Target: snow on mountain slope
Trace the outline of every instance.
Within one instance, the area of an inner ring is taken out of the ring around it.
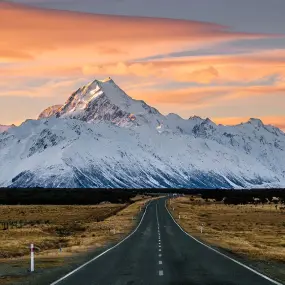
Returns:
[[[77,120],[51,118],[47,120],[35,121],[27,121],[19,127],[12,129],[7,133],[0,135],[0,167],[1,179],[0,186],[13,186],[76,187],[195,187],[226,188],[256,185],[264,187],[270,185],[285,185],[284,179],[281,175],[270,170],[251,156],[241,151],[233,151],[230,147],[226,147],[213,140],[207,140],[193,136],[164,132],[160,133],[149,128],[142,127],[139,132],[128,128],[121,128],[109,123],[90,124]]]
[[[54,116],[57,112],[62,106],[63,105],[54,105],[52,106],[51,106],[47,108],[43,111],[40,114],[38,118],[39,119],[41,119],[50,117]]]
[[[172,130],[178,132],[186,134],[192,134],[192,132],[195,126],[200,124],[209,119],[205,119],[205,120],[197,116],[190,117],[188,120],[186,120],[182,118],[178,115],[173,113],[171,113],[166,116],[166,120],[165,124]]]
[[[285,134],[276,127],[264,125],[259,119],[251,119],[246,123],[235,126],[217,125],[210,120],[194,116],[186,120],[174,114],[164,116],[142,101],[134,100],[121,90],[112,80],[102,81],[96,80],[74,92],[63,106],[57,112],[45,112],[51,116],[38,120],[28,120],[21,125],[0,134],[0,186],[21,187],[122,187],[126,188],[161,187],[230,188],[253,187],[285,187]]]
[[[13,127],[15,127],[15,125],[0,125],[0,133],[4,132]]]

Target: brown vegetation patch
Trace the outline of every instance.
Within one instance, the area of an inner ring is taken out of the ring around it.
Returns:
[[[285,213],[277,208],[273,204],[257,205],[225,205],[221,202],[207,202],[200,198],[186,196],[173,199],[168,205],[170,210],[175,218],[184,229],[191,234],[212,244],[240,254],[245,255],[253,259],[264,260],[268,260],[285,261]],[[203,232],[201,235],[201,227],[203,224]]]

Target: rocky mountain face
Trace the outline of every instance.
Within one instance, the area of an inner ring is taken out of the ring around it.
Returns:
[[[164,117],[159,111],[142,101],[133,99],[117,86],[111,78],[102,81],[95,80],[79,89],[71,95],[64,105],[48,108],[40,116],[38,120],[28,120],[20,126],[0,134],[0,186],[21,187],[116,187],[133,188],[156,187],[234,188],[249,187],[285,187],[285,134],[276,127],[265,125],[258,119],[251,119],[245,123],[234,126],[217,125],[209,119],[205,119],[195,116],[186,120],[172,113]]]
[[[42,111],[38,117],[38,119],[41,119],[50,117],[54,116],[57,112],[62,106],[63,105],[54,105],[52,106],[51,106],[47,108],[43,111]]]

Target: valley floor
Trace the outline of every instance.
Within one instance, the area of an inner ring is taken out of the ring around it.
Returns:
[[[278,206],[272,205],[226,205],[221,202],[208,201],[194,196],[186,196],[168,200],[168,208],[176,220],[186,232],[211,246],[228,255],[233,255],[235,259],[242,260],[246,260],[246,264],[250,264],[250,266],[265,274],[285,282],[285,211],[281,211]]]
[[[121,239],[134,228],[147,202],[152,198],[139,196],[134,198],[134,204],[112,204],[108,203],[92,206],[52,206],[48,205],[42,206],[0,206],[0,216],[2,222],[9,221],[9,229],[3,229],[8,226],[0,222],[0,283],[4,285],[11,284],[41,284],[41,278],[46,274],[58,274],[62,271],[68,271],[76,264],[82,263],[91,256],[95,254],[97,249],[101,249]],[[35,253],[35,271],[32,275],[29,271],[30,266],[29,247],[30,243],[34,243],[36,248]],[[11,222],[16,222],[13,226]]]

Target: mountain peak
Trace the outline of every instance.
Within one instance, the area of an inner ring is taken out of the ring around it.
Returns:
[[[247,123],[252,125],[255,126],[259,127],[264,126],[263,122],[261,120],[257,118],[250,118]]]
[[[56,114],[57,117],[66,117],[78,119],[89,122],[100,121],[108,121],[120,126],[141,125],[145,123],[157,126],[157,121],[160,121],[162,115],[154,108],[148,105],[143,100],[136,100],[127,95],[113,80],[111,77],[101,80],[96,79],[84,86],[80,88],[71,95],[62,108],[60,108]]]
[[[106,83],[104,82],[114,83],[113,79],[110,77],[108,77],[102,80],[98,80],[99,82]]]
[[[89,86],[95,84],[97,84],[101,86],[102,85],[105,83],[111,83],[117,86],[113,79],[110,77],[106,77],[108,78],[100,79],[95,79],[86,85],[84,86]]]
[[[192,115],[194,116],[190,116],[189,119],[190,120],[203,120],[200,116]]]
[[[100,80],[96,79],[85,85],[80,88],[72,94],[58,113],[58,116],[75,115],[89,108],[94,101],[98,101],[99,99],[104,97],[104,99],[116,105],[123,104],[126,100],[131,99],[128,95],[123,92],[114,82],[110,77]]]
[[[169,118],[178,119],[179,120],[183,120],[183,118],[182,118],[177,114],[173,113],[169,113],[166,117]]]

